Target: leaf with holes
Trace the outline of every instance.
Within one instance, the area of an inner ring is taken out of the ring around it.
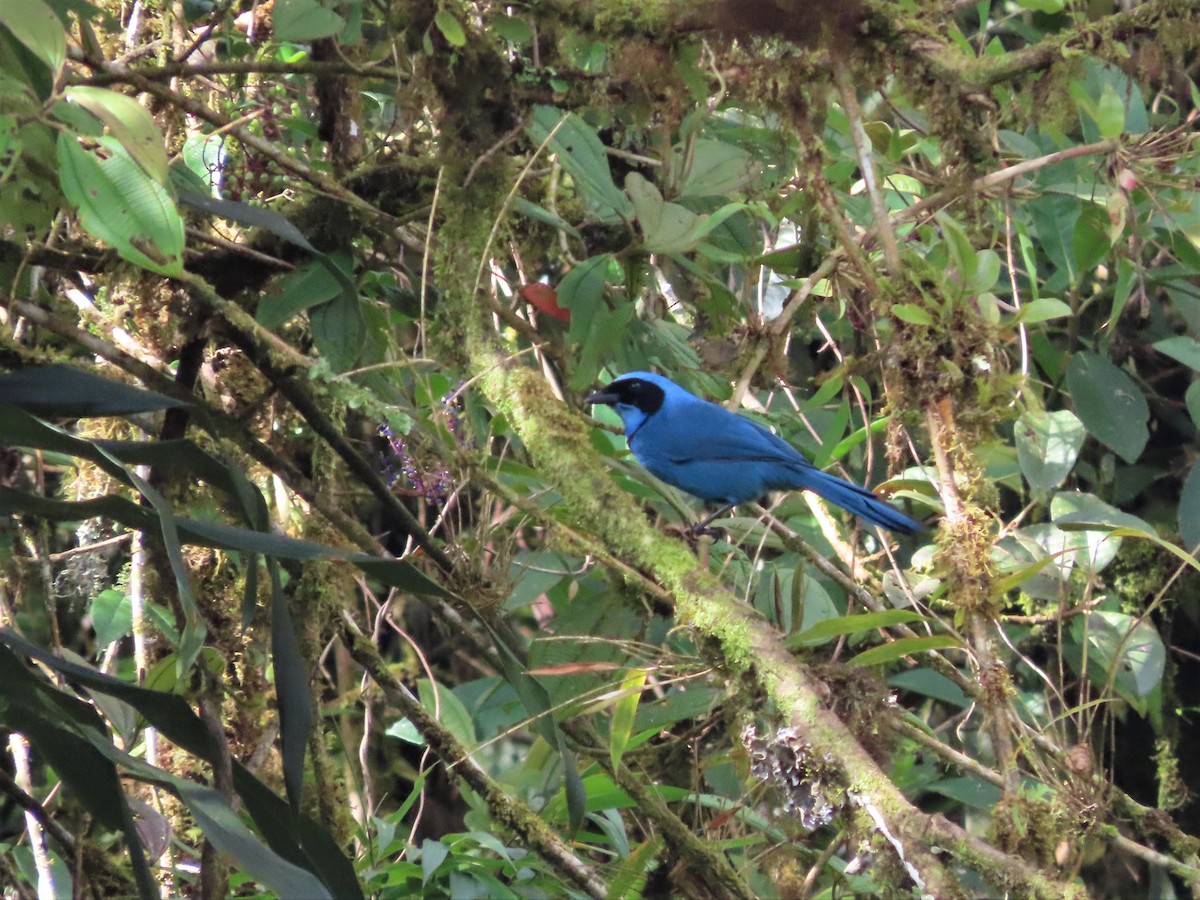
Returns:
[[[81,225],[93,236],[116,249],[121,257],[141,267],[165,276],[178,276],[183,274],[182,254],[185,242],[184,226],[171,195],[140,166],[115,137],[101,137],[98,150],[85,150],[74,135],[63,132],[57,140],[61,187],[68,200],[78,208]]]
[[[78,104],[101,120],[111,133],[148,174],[165,187],[169,179],[168,159],[162,134],[148,111],[133,98],[104,88],[78,85],[66,88],[64,95],[68,101]]]

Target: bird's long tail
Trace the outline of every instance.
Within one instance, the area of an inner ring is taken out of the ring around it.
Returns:
[[[812,490],[820,496],[871,523],[895,532],[909,534],[924,530],[922,525],[880,499],[870,491],[836,476],[815,469],[806,472],[803,487]]]

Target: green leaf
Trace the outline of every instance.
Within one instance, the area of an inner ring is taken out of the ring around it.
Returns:
[[[1107,255],[1111,247],[1110,228],[1111,224],[1107,212],[1095,203],[1088,203],[1083,205],[1075,222],[1071,238],[1071,252],[1076,272],[1081,274],[1092,271]]]
[[[437,10],[434,16],[434,23],[443,36],[451,46],[458,47],[466,46],[466,36],[462,26],[454,15],[442,7]]]
[[[672,690],[664,699],[649,703],[642,703],[637,712],[633,731],[639,733],[650,730],[658,731],[672,726],[679,722],[708,715],[716,704],[721,700],[716,689],[692,686],[685,690]]]
[[[344,18],[321,4],[316,0],[277,0],[273,10],[274,38],[280,41],[296,43],[305,43],[320,38],[328,37],[341,33],[346,23]]]
[[[1073,356],[1067,366],[1066,380],[1078,415],[1089,433],[1131,464],[1138,459],[1149,438],[1148,426],[1149,410],[1146,400],[1133,380],[1107,358],[1090,352],[1082,352]]]
[[[576,238],[580,238],[578,230],[559,215],[548,210],[522,197],[515,197],[513,201],[513,209],[529,217],[563,231]]]
[[[1033,492],[1045,492],[1061,484],[1074,466],[1085,438],[1085,429],[1077,417],[1067,409],[1054,412],[1032,411],[1025,412],[1014,426],[1014,435],[1021,471]]]
[[[890,307],[889,312],[896,318],[904,322],[917,325],[932,326],[935,320],[929,311],[920,305],[908,303],[900,303]]]
[[[903,638],[868,649],[849,660],[850,665],[862,667],[890,662],[908,656],[913,656],[934,650],[962,647],[959,639],[950,635],[933,635],[913,638]]]
[[[314,340],[322,357],[327,360],[335,372],[344,372],[352,368],[360,357],[367,338],[365,318],[357,295],[347,296],[344,290],[331,300],[312,309],[309,315]]]
[[[1200,371],[1200,341],[1184,334],[1156,341],[1152,346],[1160,352],[1182,363],[1195,371]]]
[[[645,885],[647,874],[665,846],[665,839],[655,836],[640,843],[632,849],[627,858],[620,860],[607,881],[608,897],[612,900],[637,900],[645,895]]]
[[[1105,328],[1108,333],[1107,338],[1111,337],[1113,328],[1119,320],[1137,282],[1138,269],[1131,260],[1123,256],[1117,259],[1117,281],[1114,291],[1112,304]]]
[[[580,117],[549,106],[537,106],[527,130],[532,141],[540,145],[545,142],[548,150],[556,155],[564,170],[572,177],[594,216],[603,222],[612,223],[631,218],[632,209],[629,199],[618,189],[613,180],[603,145],[596,134]]]
[[[610,758],[614,771],[618,766],[621,758],[629,744],[642,690],[645,684],[647,673],[645,669],[638,668],[630,671],[623,680],[620,689],[621,696],[614,705],[610,730]]]
[[[975,252],[975,273],[968,287],[968,292],[973,295],[978,295],[990,291],[998,280],[1001,270],[1001,262],[998,254],[989,248],[985,248]]]
[[[568,272],[557,287],[557,301],[560,306],[571,312],[570,335],[573,342],[581,345],[591,329],[591,320],[606,304],[603,297],[609,266],[614,258],[609,254],[601,254],[582,261]]]
[[[120,763],[124,771],[143,781],[158,785],[175,794],[187,807],[206,838],[217,850],[229,855],[246,874],[282,897],[303,897],[315,900],[332,900],[332,895],[313,874],[267,849],[242,822],[216,790],[188,779],[174,775],[118,750],[97,736],[91,741],[107,758]]]
[[[182,256],[185,240],[183,222],[167,189],[144,170],[114,137],[103,137],[98,140],[108,156],[102,160],[97,152],[83,149],[71,133],[59,134],[57,143],[61,185],[64,195],[79,211],[80,223],[93,236],[115,248],[123,259],[167,277],[183,274]]]
[[[256,228],[261,228],[315,255],[321,255],[300,230],[289,220],[274,210],[252,206],[243,202],[214,197],[193,191],[177,190],[179,202],[213,216]]]
[[[1101,136],[1106,139],[1113,139],[1118,137],[1123,133],[1125,126],[1125,104],[1112,83],[1105,83],[1102,90],[1096,110],[1096,120]]]
[[[1076,651],[1064,653],[1076,672],[1081,672],[1084,656],[1079,648],[1086,640],[1089,677],[1102,686],[1111,680],[1118,695],[1131,702],[1141,701],[1160,684],[1165,665],[1165,648],[1158,633],[1148,620],[1117,612],[1095,611],[1073,619],[1071,631]],[[1091,663],[1098,663],[1101,671],[1091,671]]]
[[[1039,298],[1027,302],[1023,304],[1015,317],[1011,320],[1011,324],[1021,323],[1032,324],[1043,321],[1070,316],[1072,312],[1071,307],[1063,301],[1052,298]]]
[[[624,302],[616,309],[612,309],[606,304],[601,304],[595,310],[589,321],[587,330],[580,342],[580,349],[575,368],[569,381],[573,389],[582,390],[594,381],[600,370],[602,360],[626,338],[630,321],[634,318],[635,306],[630,302]],[[576,331],[574,317],[572,323],[572,333]]]
[[[0,651],[0,681],[6,686],[0,707],[0,724],[11,730],[21,732],[33,745],[83,807],[103,826],[123,833],[131,858],[140,898],[152,900],[158,895],[116,767],[105,757],[103,746],[115,751],[96,709],[65,692],[55,689],[39,678],[5,646]]]
[[[1185,394],[1185,403],[1194,425],[1200,426],[1200,381],[1196,381],[1190,384]]]
[[[885,628],[896,625],[930,620],[926,617],[911,610],[892,609],[868,613],[845,616],[823,620],[801,632],[789,636],[786,642],[788,648],[793,649],[803,646],[817,646],[843,636],[863,631]]]
[[[687,245],[687,238],[699,220],[699,216],[681,205],[665,202],[657,187],[636,172],[632,172],[626,177],[625,190],[632,202],[636,218],[641,229],[645,248],[649,252],[660,252],[667,253],[690,249]]]
[[[103,122],[112,134],[140,166],[161,185],[167,188],[169,178],[168,159],[162,134],[148,110],[131,97],[103,88],[77,85],[68,87],[64,92],[64,98],[85,108]]]
[[[1184,546],[1189,552],[1195,552],[1200,545],[1200,463],[1195,463],[1190,470],[1182,488],[1177,515],[1177,520],[1181,538]]]
[[[1065,6],[1065,0],[1018,0],[1018,5],[1029,10],[1051,14],[1061,12]]]
[[[1002,798],[1001,791],[996,785],[975,776],[960,777],[943,779],[928,785],[927,790],[943,795],[973,809],[991,811],[999,804]]]
[[[8,29],[16,39],[38,59],[46,64],[56,76],[66,57],[66,28],[53,9],[41,0],[0,0],[0,25]]]
[[[962,285],[964,290],[974,283],[977,274],[978,260],[975,250],[961,224],[946,212],[939,212],[934,216],[942,232],[942,238],[949,256],[952,270],[957,276],[958,283]]]
[[[1079,549],[1075,556],[1075,564],[1088,573],[1097,574],[1113,560],[1119,550],[1121,541],[1116,529],[1131,529],[1147,535],[1155,535],[1155,530],[1142,519],[1117,509],[1091,494],[1080,492],[1061,492],[1053,498],[1050,509],[1053,525],[1068,533],[1071,545]]]
[[[205,626],[196,606],[189,574],[182,556],[176,522],[161,494],[144,479],[97,443],[84,440],[39,420],[10,405],[0,404],[0,431],[13,445],[52,450],[84,458],[95,463],[108,474],[138,491],[154,512],[147,522],[147,511],[125,500],[138,511],[135,517],[161,533],[164,551],[176,580],[176,590],[184,617],[184,628],[181,634],[179,651],[181,668],[186,671],[199,652],[205,632]],[[61,508],[62,502],[8,488],[0,488],[0,507],[7,505],[27,511]],[[102,498],[107,502],[117,498]]]
[[[450,688],[440,684],[436,685],[428,679],[420,679],[417,684],[418,693],[422,706],[434,717],[467,749],[473,749],[478,742],[474,723],[470,713],[456,694]]]
[[[450,847],[441,841],[426,838],[422,843],[420,856],[422,868],[422,883],[426,885],[437,870],[450,854]]]
[[[900,672],[888,678],[888,683],[892,686],[936,699],[964,709],[970,707],[972,703],[959,686],[944,675],[932,669],[922,667]]]
[[[92,624],[96,634],[97,645],[105,646],[132,633],[132,609],[130,599],[124,592],[113,589],[105,589],[92,600],[91,607]]]
[[[33,414],[65,417],[120,416],[188,406],[185,402],[98,376],[88,371],[58,364],[28,368],[0,375],[0,398],[5,402]]]
[[[760,173],[761,169],[747,151],[733,144],[711,139],[697,139],[691,146],[691,160],[685,172],[678,172],[686,160],[681,148],[677,147],[672,150],[668,184],[679,184],[679,197],[725,196],[747,185]]]
[[[531,28],[525,19],[515,16],[499,15],[493,21],[491,25],[504,40],[517,45],[523,45],[532,41],[533,33]]]
[[[427,742],[414,723],[406,717],[398,720],[385,729],[385,734],[417,746],[425,746]]]

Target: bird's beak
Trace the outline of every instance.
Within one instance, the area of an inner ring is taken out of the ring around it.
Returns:
[[[613,392],[602,389],[589,394],[583,401],[588,404],[598,404],[611,405],[616,403],[618,399],[617,395]]]

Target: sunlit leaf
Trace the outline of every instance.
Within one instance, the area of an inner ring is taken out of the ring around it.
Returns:
[[[849,661],[850,665],[864,667],[893,661],[908,656],[919,656],[924,653],[944,649],[960,647],[962,642],[957,638],[950,635],[934,635],[912,638],[903,638],[871,648],[858,654]]]
[[[638,668],[631,671],[621,683],[621,695],[614,706],[611,721],[609,742],[610,758],[614,769],[618,768],[619,762],[629,743],[641,694],[647,675],[646,670]]]
[[[1074,466],[1085,437],[1084,426],[1069,409],[1054,412],[1032,411],[1025,412],[1014,426],[1014,437],[1022,473],[1034,492],[1045,492],[1061,484]]]
[[[78,210],[81,224],[93,236],[115,248],[124,259],[158,274],[177,276],[183,273],[182,256],[185,239],[183,222],[168,191],[142,168],[115,138],[105,137],[98,139],[108,158],[102,159],[98,152],[84,149],[73,135],[64,132],[57,141],[61,186],[66,197]]]
[[[1106,684],[1111,679],[1118,694],[1133,702],[1144,699],[1161,681],[1166,659],[1165,648],[1157,631],[1147,619],[1133,617],[1124,613],[1098,611],[1074,618],[1071,624],[1071,633],[1077,646],[1086,640],[1088,647],[1089,676],[1098,684]],[[1076,671],[1080,671],[1084,660],[1082,651],[1065,654]],[[1090,671],[1093,665],[1098,668],[1098,672]]]
[[[82,106],[102,121],[112,134],[147,173],[165,187],[168,183],[168,161],[163,136],[148,110],[131,97],[104,88],[76,85],[67,88],[64,92],[66,99]]]
[[[17,40],[56,74],[63,64],[66,54],[66,30],[63,23],[51,8],[41,0],[0,0],[0,25],[8,29]]]
[[[435,25],[449,44],[455,47],[461,47],[466,45],[466,35],[461,24],[455,16],[444,8],[440,8],[435,12],[434,19]]]
[[[802,646],[814,646],[826,643],[836,638],[862,631],[885,628],[900,624],[907,624],[929,620],[925,616],[910,610],[882,610],[882,611],[838,617],[821,621],[799,633],[789,636],[787,646],[794,648]]]

